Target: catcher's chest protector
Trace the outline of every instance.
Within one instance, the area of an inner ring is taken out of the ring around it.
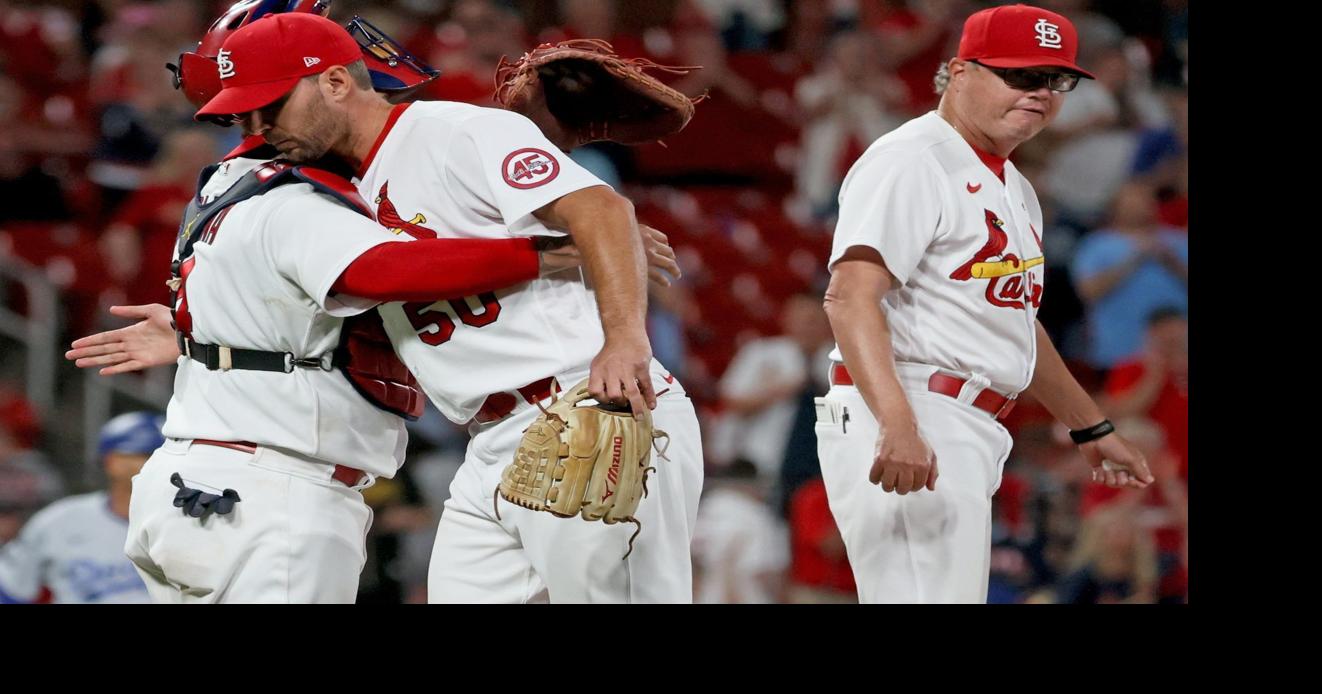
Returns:
[[[180,340],[191,339],[191,316],[182,304],[185,299],[184,286],[194,261],[193,246],[197,241],[210,237],[223,218],[227,209],[238,203],[290,183],[308,183],[317,191],[329,195],[334,201],[371,219],[370,207],[363,201],[350,181],[340,175],[324,169],[273,161],[248,172],[223,194],[215,199],[203,204],[196,194],[187,206],[178,236],[178,256],[172,265],[172,307]],[[425,403],[425,397],[417,381],[397,357],[386,333],[378,312],[373,310],[345,319],[343,324],[336,362],[357,392],[378,408],[414,420],[421,416]],[[199,192],[222,164],[215,164],[202,171],[197,188]]]

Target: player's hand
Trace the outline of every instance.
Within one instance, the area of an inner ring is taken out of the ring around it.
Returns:
[[[683,276],[679,267],[674,250],[669,244],[667,235],[652,227],[639,223],[638,227],[647,256],[649,280],[660,287],[670,286],[672,276],[676,281]]]
[[[539,251],[539,277],[545,277],[566,270],[580,267],[582,263],[582,258],[577,248],[571,244],[560,248]]]
[[[119,317],[142,319],[133,325],[84,337],[73,342],[64,357],[74,361],[79,368],[104,367],[98,372],[102,375],[114,375],[174,363],[179,355],[170,309],[161,304],[129,306],[111,306],[110,313]]]
[[[656,408],[656,399],[650,373],[652,354],[646,334],[642,333],[639,337],[624,338],[608,336],[604,346],[591,363],[589,378],[589,394],[600,403],[629,404],[638,418],[645,407],[648,411]]]
[[[1110,487],[1127,487],[1139,489],[1145,488],[1154,481],[1144,454],[1117,433],[1111,433],[1097,440],[1080,445],[1079,449],[1091,467],[1093,481],[1103,483]]]
[[[925,488],[934,492],[938,474],[936,456],[917,430],[915,424],[885,428],[876,443],[874,460],[868,479],[874,484],[880,484],[884,491],[902,495]]]

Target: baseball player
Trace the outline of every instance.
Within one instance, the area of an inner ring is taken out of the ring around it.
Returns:
[[[136,475],[153,451],[164,442],[161,432],[165,417],[151,412],[133,412],[110,419],[100,431],[97,456],[102,462],[108,482],[107,490],[67,497],[53,503],[33,516],[16,539],[0,548],[0,603],[46,602],[83,604],[104,603],[148,603],[147,588],[124,553],[132,476]]]
[[[1001,423],[1021,393],[1028,392],[1068,427],[1097,480],[1112,486],[1144,487],[1153,480],[1142,454],[1122,438],[1068,371],[1036,317],[1042,294],[1042,212],[1032,187],[1007,159],[1016,146],[1036,135],[1053,119],[1068,91],[1089,74],[1075,64],[1078,33],[1066,17],[1031,6],[1015,5],[982,10],[967,19],[957,53],[938,72],[939,108],[876,140],[851,168],[840,192],[841,209],[829,264],[832,275],[825,302],[838,346],[831,356],[831,390],[819,400],[816,432],[830,507],[839,524],[863,602],[986,602],[990,545],[990,504],[1013,441]]]
[[[311,160],[329,152],[355,164],[358,191],[372,203],[378,223],[401,238],[501,239],[571,235],[585,262],[591,288],[579,271],[452,299],[393,303],[381,307],[386,329],[398,354],[442,412],[455,423],[468,423],[472,440],[441,519],[429,576],[429,600],[441,602],[524,602],[543,597],[558,602],[690,602],[692,596],[689,545],[702,478],[700,439],[695,412],[681,385],[653,358],[644,328],[646,265],[631,204],[559,151],[529,119],[512,112],[441,101],[392,106],[329,62],[297,73],[319,76],[276,88],[267,46],[295,55],[327,21],[307,15],[284,15],[242,28],[226,41],[223,50],[232,69],[222,73],[222,90],[198,116],[235,116],[293,160]],[[670,444],[638,513],[643,530],[632,553],[627,551],[633,527],[561,519],[520,508],[497,509],[493,495],[525,429],[556,392],[587,377],[594,398],[654,409],[655,427],[670,433]],[[286,19],[279,33],[262,25]]]
[[[422,394],[389,349],[374,344],[370,322],[349,322],[384,300],[409,300],[483,292],[538,277],[543,265],[530,239],[482,240],[428,239],[406,246],[379,228],[347,179],[328,169],[273,160],[275,150],[251,137],[243,146],[201,175],[198,194],[184,215],[170,286],[175,295],[173,316],[181,357],[165,426],[167,440],[134,477],[126,549],[156,602],[353,602],[364,557],[364,536],[372,516],[359,491],[379,476],[390,477],[401,463],[405,442],[404,417],[420,414]],[[264,64],[285,90],[328,65],[353,66],[352,78],[372,89],[362,46],[337,24],[324,20],[320,30],[286,53],[268,56]],[[235,68],[219,50],[215,62],[222,78]],[[217,23],[212,30],[228,32],[237,24]],[[78,355],[95,359],[96,346]]]

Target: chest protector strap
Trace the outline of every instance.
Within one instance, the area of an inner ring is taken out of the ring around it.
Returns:
[[[303,357],[285,352],[271,352],[202,344],[192,339],[192,316],[187,306],[185,285],[194,262],[193,249],[196,242],[209,240],[229,208],[238,203],[290,183],[306,183],[343,205],[371,219],[370,208],[347,179],[327,170],[275,161],[265,164],[247,173],[219,197],[205,202],[194,196],[187,208],[178,235],[177,258],[172,265],[172,311],[180,351],[212,370],[239,369],[290,373],[295,368],[339,369],[359,394],[381,409],[414,421],[422,414],[425,398],[415,378],[399,360],[386,334],[378,311],[372,310],[343,320],[340,342],[334,352],[319,356]],[[223,163],[208,167],[200,174],[199,191],[219,168]]]

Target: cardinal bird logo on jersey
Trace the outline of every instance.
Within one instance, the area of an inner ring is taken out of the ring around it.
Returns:
[[[437,233],[421,225],[427,222],[425,215],[418,213],[409,220],[404,220],[399,214],[395,206],[388,197],[388,180],[382,186],[374,202],[378,205],[376,215],[377,221],[395,234],[406,233],[416,239],[437,238]]]
[[[1039,308],[1043,287],[1028,270],[1043,263],[1043,255],[1023,261],[1013,253],[1004,253],[1008,243],[1008,236],[1004,229],[1005,223],[992,211],[984,209],[986,226],[989,234],[989,240],[973,257],[950,274],[951,279],[961,281],[988,280],[985,297],[992,306],[1024,310],[1026,301],[1031,302],[1034,308]],[[1042,248],[1040,235],[1029,225],[1040,252]]]

